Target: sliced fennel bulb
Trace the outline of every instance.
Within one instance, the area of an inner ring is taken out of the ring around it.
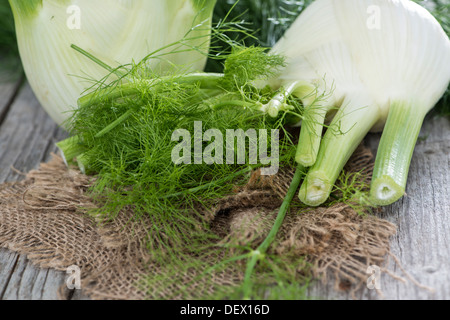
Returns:
[[[108,72],[71,48],[72,43],[79,46],[113,67],[134,61],[138,62],[154,51],[181,40],[189,33],[185,45],[197,47],[206,52],[209,44],[208,38],[212,13],[216,0],[66,0],[9,0],[14,15],[20,55],[29,82],[42,106],[58,124],[62,124],[70,115],[70,110],[76,107],[77,100],[84,91],[91,86],[89,79],[102,79]],[[148,66],[158,72],[163,72],[173,65],[180,65],[191,70],[202,70],[206,61],[205,56],[195,50],[163,56],[159,59],[149,60]],[[180,44],[178,51],[186,51],[187,47]],[[169,52],[175,48],[165,50]]]
[[[333,91],[317,102],[320,107],[311,109],[310,101],[304,100],[307,113],[310,108],[315,115],[303,119],[297,159],[300,164],[311,167],[298,195],[305,204],[316,206],[326,201],[337,178],[351,154],[369,131],[379,131],[385,125],[377,156],[371,190],[371,198],[374,204],[385,205],[395,202],[404,195],[408,171],[412,154],[424,117],[444,93],[450,80],[450,41],[439,24],[427,10],[409,0],[318,0],[304,11],[272,51],[287,56],[288,67],[269,84],[291,89],[293,82],[302,84],[291,92],[304,99],[305,88],[317,86],[319,94],[325,90],[323,83],[333,84]],[[322,125],[326,114],[333,105],[339,109],[325,135],[321,139]]]

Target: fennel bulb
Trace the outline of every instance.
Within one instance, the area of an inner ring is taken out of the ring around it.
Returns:
[[[316,206],[326,201],[337,178],[351,154],[369,131],[378,131],[384,129],[377,156],[371,190],[371,198],[374,204],[385,205],[395,202],[404,195],[408,171],[413,150],[424,118],[444,93],[450,80],[450,42],[442,27],[426,9],[409,0],[318,0],[305,10],[272,50],[287,57],[288,66],[278,77],[269,83],[273,86],[280,86],[304,100],[306,111],[312,110],[313,115],[304,117],[296,160],[303,165],[311,167],[298,195],[305,204]],[[331,106],[340,107],[322,140],[322,126]],[[323,83],[333,87],[328,94],[322,94],[327,90]],[[313,108],[313,100],[319,107]],[[277,106],[276,100],[270,106]],[[308,90],[313,94],[305,95]]]
[[[189,70],[202,70],[207,59],[200,51],[207,51],[209,46],[209,36],[212,13],[216,0],[63,0],[9,0],[14,16],[20,54],[26,75],[31,86],[42,106],[58,124],[63,124],[70,115],[70,110],[76,108],[78,99],[92,84],[91,79],[97,80],[108,76],[108,72],[71,48],[72,44],[82,48],[113,68],[134,61],[138,62],[151,53],[185,38],[185,41],[174,47],[158,52],[159,59],[150,59],[147,66],[156,72],[163,72],[175,65],[180,65]],[[171,51],[180,51],[176,54],[164,55]],[[193,46],[200,50],[191,50]]]

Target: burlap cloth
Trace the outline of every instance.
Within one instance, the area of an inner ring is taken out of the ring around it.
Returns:
[[[81,268],[82,285],[83,293],[93,299],[198,299],[214,290],[188,271],[182,272],[168,269],[152,260],[152,256],[145,243],[146,227],[150,222],[144,217],[135,220],[132,210],[125,210],[114,220],[100,224],[93,218],[85,214],[85,210],[96,205],[86,193],[94,178],[82,175],[79,171],[67,168],[59,156],[54,155],[50,162],[41,164],[39,169],[29,172],[23,181],[0,185],[0,246],[24,254],[39,267],[65,271],[70,266],[75,265]],[[396,226],[371,214],[360,215],[351,204],[335,203],[328,207],[307,209],[294,205],[284,222],[271,252],[280,256],[287,255],[302,257],[309,264],[313,276],[324,281],[333,281],[337,290],[351,290],[355,292],[366,284],[368,266],[375,265],[383,267],[390,255],[389,240],[396,232]],[[212,229],[221,239],[220,244],[228,243],[257,246],[264,239],[272,225],[294,172],[291,168],[285,168],[273,177],[260,177],[257,171],[253,173],[247,185],[225,199],[219,199],[208,218]],[[373,157],[369,150],[360,146],[345,169],[357,184],[369,181],[373,166]],[[208,280],[223,286],[236,286],[242,281],[244,267],[234,263],[227,272],[208,273]],[[189,286],[187,293],[180,295],[178,289],[182,286]],[[59,292],[67,290],[64,284]]]

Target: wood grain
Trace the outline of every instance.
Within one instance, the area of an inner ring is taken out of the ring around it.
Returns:
[[[0,183],[19,180],[23,177],[20,172],[26,172],[37,167],[41,162],[49,159],[50,153],[56,151],[54,143],[65,137],[66,133],[62,130],[48,117],[35,98],[28,84],[21,85],[22,81],[20,80],[8,84],[4,82],[0,84],[0,110],[3,110],[3,117],[0,129]],[[57,290],[64,283],[66,276],[63,272],[46,269],[38,269],[24,256],[2,249],[0,253],[0,299],[9,300],[48,300],[57,299]],[[72,293],[68,293],[67,298],[73,298]]]
[[[425,122],[413,156],[406,192],[407,196],[391,206],[384,208],[383,217],[395,223],[399,228],[399,232],[391,244],[393,252],[399,259],[401,264],[420,284],[432,288],[435,292],[430,292],[410,283],[403,285],[384,278],[382,284],[385,289],[386,297],[393,299],[450,299],[450,244],[449,240],[450,222],[450,182],[450,120],[440,117],[429,117]]]
[[[19,71],[13,72],[5,72],[0,70],[0,126],[5,118],[13,101],[16,96],[23,81],[23,76],[21,76]]]

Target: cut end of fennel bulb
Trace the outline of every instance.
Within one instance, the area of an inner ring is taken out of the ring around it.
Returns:
[[[302,154],[296,156],[296,162],[301,165],[305,167],[309,167],[313,166],[316,161],[317,158],[315,154]]]
[[[275,118],[277,117],[279,113],[283,108],[283,102],[276,100],[272,100],[262,108],[269,114],[270,117]]]
[[[395,202],[405,195],[405,189],[394,181],[390,176],[383,175],[382,177],[375,179],[372,183],[370,194],[370,201],[374,204],[383,206],[391,204]]]
[[[326,174],[319,172],[315,172],[312,174],[308,175],[306,179],[301,186],[299,194],[299,198],[303,203],[307,205],[316,207],[325,202],[331,192],[332,185],[326,178]]]

